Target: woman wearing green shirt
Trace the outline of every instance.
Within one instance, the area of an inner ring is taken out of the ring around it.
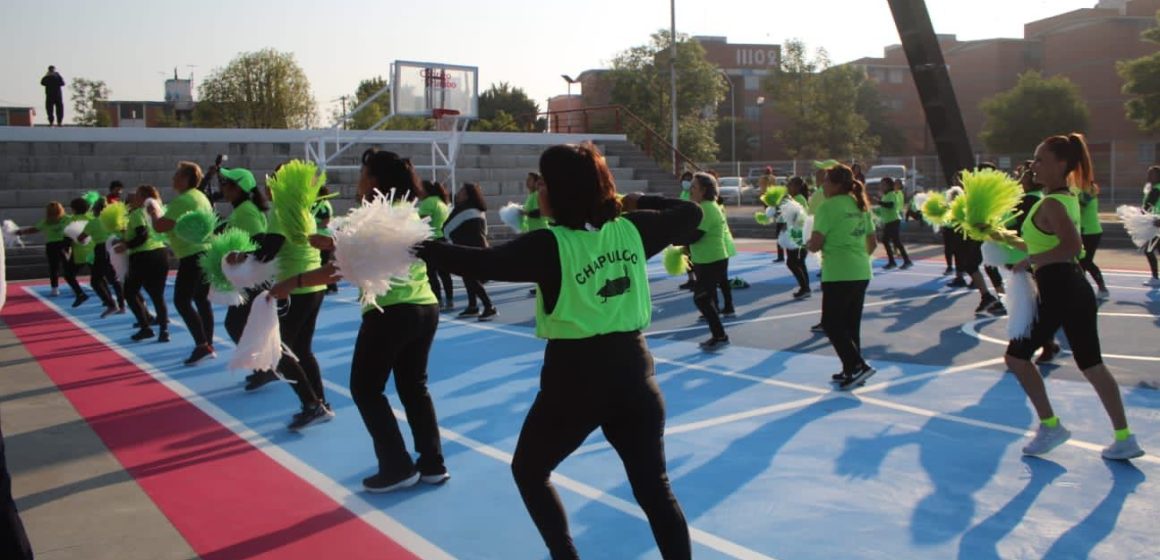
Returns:
[[[876,247],[875,230],[864,185],[855,179],[852,169],[840,164],[827,170],[823,184],[826,200],[818,208],[811,237],[808,243],[808,250],[822,253],[822,326],[842,363],[842,371],[832,377],[842,390],[857,387],[876,372],[861,356],[860,326],[866,291],[872,276],[870,258]]]
[[[155,309],[155,322],[159,327],[158,342],[169,342],[168,321],[168,308],[164,296],[165,286],[168,273],[168,260],[162,235],[155,232],[144,208],[148,200],[153,200],[160,206],[160,196],[155,186],[141,184],[130,199],[127,231],[124,238],[114,246],[114,251],[129,254],[129,270],[126,278],[125,293],[130,309],[136,318],[140,330],[131,337],[135,342],[153,338],[155,334],[150,325],[151,321],[140,293],[143,288],[149,296]]]
[[[1093,182],[1085,186],[1078,187],[1078,198],[1080,206],[1080,229],[1083,248],[1079,264],[1092,278],[1096,283],[1098,291],[1096,296],[1101,300],[1107,300],[1110,296],[1101,270],[1094,262],[1094,256],[1099,247],[1103,231],[1099,217],[1099,203],[1098,198],[1100,191],[1099,185]]]
[[[790,238],[797,242],[797,249],[786,249],[786,266],[798,284],[799,288],[793,295],[793,299],[802,299],[810,297],[812,292],[810,287],[808,271],[806,263],[807,251],[805,247],[805,240],[801,239],[804,224],[806,208],[808,203],[805,195],[807,188],[804,178],[795,175],[787,183],[788,195],[802,207],[802,215],[798,217],[798,223],[787,224]]]
[[[882,241],[889,261],[883,268],[887,270],[898,267],[894,255],[895,247],[903,260],[902,269],[910,269],[913,265],[901,240],[900,234],[903,214],[905,207],[904,195],[901,181],[895,181],[889,177],[885,177],[880,181],[880,186],[883,190],[879,204],[879,213],[883,226],[883,237]]]
[[[711,337],[699,345],[705,351],[716,350],[730,343],[720,318],[720,314],[733,315],[731,292],[728,285],[729,246],[727,242],[727,224],[724,210],[717,204],[718,184],[714,177],[706,173],[695,173],[693,179],[690,201],[699,205],[702,211],[702,219],[695,233],[690,236],[688,243],[695,278],[694,303],[709,325]],[[715,303],[716,293],[719,286],[726,295],[725,308],[719,313]]]
[[[449,205],[451,201],[449,194],[441,182],[423,181],[422,185],[425,195],[418,207],[419,217],[429,217],[433,240],[446,243],[443,228],[450,212]],[[435,268],[428,264],[427,271],[432,290],[437,298],[442,298],[439,303],[442,309],[448,311],[454,309],[453,285],[450,273]]]
[[[112,266],[108,252],[107,241],[111,235],[97,218],[106,206],[106,200],[101,196],[92,207],[92,214],[94,218],[89,220],[84,229],[82,240],[91,239],[93,246],[93,261],[91,269],[90,284],[100,297],[107,308],[102,312],[101,319],[113,314],[125,314],[125,302],[121,285]],[[108,296],[107,301],[102,292]]]
[[[427,387],[427,363],[439,320],[438,301],[428,282],[426,265],[419,260],[411,266],[409,277],[393,279],[391,291],[375,299],[378,307],[364,306],[351,364],[350,390],[355,403],[373,442],[378,465],[376,473],[363,480],[364,489],[370,492],[388,492],[420,483],[441,484],[450,477],[445,466],[434,404]],[[392,193],[396,201],[402,202],[424,194],[419,180],[411,164],[393,152],[371,150],[363,154],[358,190],[360,200]],[[282,280],[270,290],[275,297],[283,297],[297,286],[319,286],[338,278],[334,264],[327,264]],[[392,370],[395,374],[395,385],[403,405],[419,457],[416,462],[407,450],[396,419],[384,391]],[[311,243],[333,250],[333,238],[314,236]]]
[[[311,211],[314,218],[317,231],[319,235],[331,236],[330,224],[334,216],[334,209],[329,199],[331,195],[331,193],[328,187],[324,186],[319,189],[319,199],[314,205]],[[333,259],[333,251],[321,251],[320,253],[323,264],[330,263]],[[338,288],[337,283],[329,283],[326,287],[326,293],[338,293]]]
[[[1035,350],[1050,342],[1061,326],[1069,342],[1075,362],[1098,395],[1112,423],[1115,441],[1101,452],[1105,459],[1126,460],[1145,454],[1129,429],[1119,387],[1102,359],[1097,322],[1098,305],[1095,296],[1078,263],[1082,247],[1079,200],[1069,189],[1069,180],[1081,188],[1092,183],[1093,175],[1090,154],[1083,136],[1076,132],[1065,136],[1050,136],[1037,147],[1032,167],[1036,181],[1043,185],[1044,197],[1031,210],[1022,225],[1021,235],[1023,242],[1014,244],[1028,252],[1029,258],[1013,266],[1018,272],[1032,267],[1039,295],[1037,314],[1030,336],[1009,342],[1005,357],[1008,368],[1015,374],[1035,409],[1040,421],[1036,435],[1023,449],[1024,454],[1036,456],[1045,454],[1067,441],[1071,434],[1062,424],[1052,408],[1042,376],[1030,359]]]
[[[94,247],[91,240],[86,237],[83,232],[75,239],[69,239],[71,257],[64,265],[64,277],[76,296],[72,308],[78,307],[88,300],[88,296],[78,282],[77,277],[83,267],[88,267],[90,272],[90,287],[96,292],[103,303],[108,303],[108,296],[107,289],[103,291],[98,288],[100,284],[93,274],[92,269],[94,254]],[[84,222],[86,226],[95,220],[89,212],[90,204],[85,198],[76,198],[69,203],[72,214],[69,218],[69,222]]]
[[[45,206],[46,217],[38,222],[35,226],[24,228],[15,233],[20,236],[38,233],[42,233],[45,239],[45,254],[49,265],[51,293],[52,297],[59,296],[58,279],[64,265],[68,260],[69,243],[64,234],[64,228],[68,225],[69,221],[65,214],[64,206],[60,202],[52,201]]]

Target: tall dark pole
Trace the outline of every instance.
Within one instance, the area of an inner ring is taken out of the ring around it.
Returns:
[[[947,184],[952,185],[959,171],[974,167],[974,161],[970,141],[966,131],[944,58],[930,19],[924,0],[888,0],[924,111],[929,129],[937,150]]]

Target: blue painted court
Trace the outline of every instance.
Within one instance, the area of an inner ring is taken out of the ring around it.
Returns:
[[[1019,453],[1035,417],[1015,378],[1003,371],[1003,319],[975,319],[976,293],[946,288],[941,263],[919,263],[909,271],[879,272],[870,286],[863,325],[864,353],[879,373],[854,394],[833,392],[828,377],[840,367],[824,336],[808,332],[820,316],[820,289],[803,302],[789,298],[795,286],[786,269],[764,253],[744,253],[733,261],[731,276],[742,276],[752,287],[735,291],[738,316],[725,324],[733,345],[715,354],[701,353],[696,344],[708,336],[688,293],[655,262],[650,265],[655,316],[649,339],[668,409],[667,455],[674,488],[690,523],[696,557],[807,559],[863,558],[1155,558],[1160,547],[1160,488],[1160,392],[1154,389],[1160,366],[1160,292],[1139,287],[1144,275],[1106,271],[1113,296],[1102,308],[1100,323],[1104,352],[1126,395],[1130,424],[1150,454],[1130,464],[1103,462],[1098,451],[1111,440],[1111,427],[1095,395],[1064,353],[1048,371],[1048,388],[1061,419],[1074,433],[1073,440],[1044,459],[1027,459]],[[98,306],[62,310],[209,415],[358,516],[421,556],[495,559],[545,558],[546,552],[511,479],[509,463],[523,418],[536,392],[544,342],[534,339],[529,285],[489,283],[500,314],[496,323],[460,322],[445,313],[428,369],[452,479],[444,487],[420,487],[388,495],[363,494],[359,482],[375,468],[371,444],[346,388],[353,343],[359,324],[359,309],[349,285],[325,302],[314,343],[337,419],[298,435],[284,429],[298,403],[289,389],[274,384],[252,394],[242,393],[242,373],[225,371],[231,349],[218,322],[218,359],[190,369],[180,365],[192,343],[177,321],[172,344],[130,343],[130,315],[98,319]],[[651,534],[612,449],[597,432],[557,471],[556,484],[567,507],[576,544],[585,558],[658,558]],[[462,284],[457,284],[459,310],[464,306]],[[47,286],[29,288],[47,297]]]

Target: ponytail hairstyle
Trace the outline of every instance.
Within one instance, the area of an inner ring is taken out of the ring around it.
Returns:
[[[422,183],[422,187],[427,197],[434,196],[438,197],[444,204],[450,204],[451,200],[447,191],[443,184],[437,181],[428,181],[424,180]]]
[[[1069,184],[1085,192],[1092,194],[1098,194],[1098,186],[1095,186],[1094,173],[1090,152],[1084,137],[1081,133],[1074,132],[1065,136],[1061,135],[1049,137],[1043,141],[1044,145],[1056,158],[1066,162],[1065,178]]]
[[[853,170],[849,167],[842,164],[838,164],[826,170],[826,180],[839,186],[842,193],[851,195],[860,211],[867,212],[870,206],[866,191],[865,186],[862,182],[856,179]]]
[[[618,217],[622,210],[613,176],[604,158],[593,144],[587,142],[575,145],[556,145],[545,150],[539,159],[539,168],[548,191],[547,195],[553,220],[556,224],[573,229],[584,229],[587,224],[597,229]]]

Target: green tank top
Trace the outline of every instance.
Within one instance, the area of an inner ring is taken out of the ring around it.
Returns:
[[[1099,206],[1098,197],[1084,192],[1080,192],[1076,194],[1080,207],[1080,229],[1081,235],[1089,235],[1098,234],[1103,232],[1099,217]]]
[[[524,216],[524,232],[534,231],[548,227],[548,220],[542,217],[535,218]],[[526,213],[530,213],[539,209],[538,200],[538,193],[533,192],[528,194],[523,207]]]
[[[436,304],[438,300],[431,288],[428,280],[426,264],[421,260],[411,264],[408,278],[393,278],[391,290],[385,294],[377,297],[375,301],[379,307],[384,308],[395,305],[408,304],[421,305]],[[367,305],[362,307],[362,314],[378,310],[373,306]]]
[[[582,339],[610,333],[639,331],[647,327],[651,320],[651,303],[646,264],[646,256],[640,234],[629,219],[618,218],[603,225],[599,231],[574,230],[559,226],[549,227],[557,242],[561,272],[561,285],[559,297],[551,314],[545,313],[542,290],[536,290],[536,336],[546,339]]]
[[[232,211],[227,219],[227,224],[231,227],[244,231],[252,236],[266,232],[268,224],[266,215],[250,200],[246,200]]]
[[[440,239],[444,238],[443,228],[449,214],[449,209],[446,203],[438,196],[428,196],[422,200],[418,206],[418,212],[420,217],[430,217],[429,224],[432,230],[432,239]]]
[[[143,208],[135,208],[129,212],[128,219],[128,225],[125,239],[126,243],[135,241],[138,238],[137,229],[143,226],[146,230],[146,234],[147,238],[144,243],[133,248],[128,249],[127,253],[130,255],[165,248],[163,234],[156,233],[152,227],[151,220]]]
[[[1060,241],[1057,235],[1043,232],[1034,224],[1034,218],[1042,205],[1047,199],[1054,199],[1064,205],[1068,216],[1077,229],[1079,228],[1080,215],[1079,200],[1072,194],[1050,194],[1045,196],[1032,207],[1024,221],[1021,233],[1023,239],[1027,246],[1028,253],[1032,256],[1044,253],[1058,246]]]
[[[700,239],[689,246],[691,259],[694,264],[703,264],[717,262],[729,258],[729,251],[731,244],[728,233],[728,229],[723,209],[713,201],[703,201],[699,204],[703,212],[703,216],[698,229],[704,233]]]

